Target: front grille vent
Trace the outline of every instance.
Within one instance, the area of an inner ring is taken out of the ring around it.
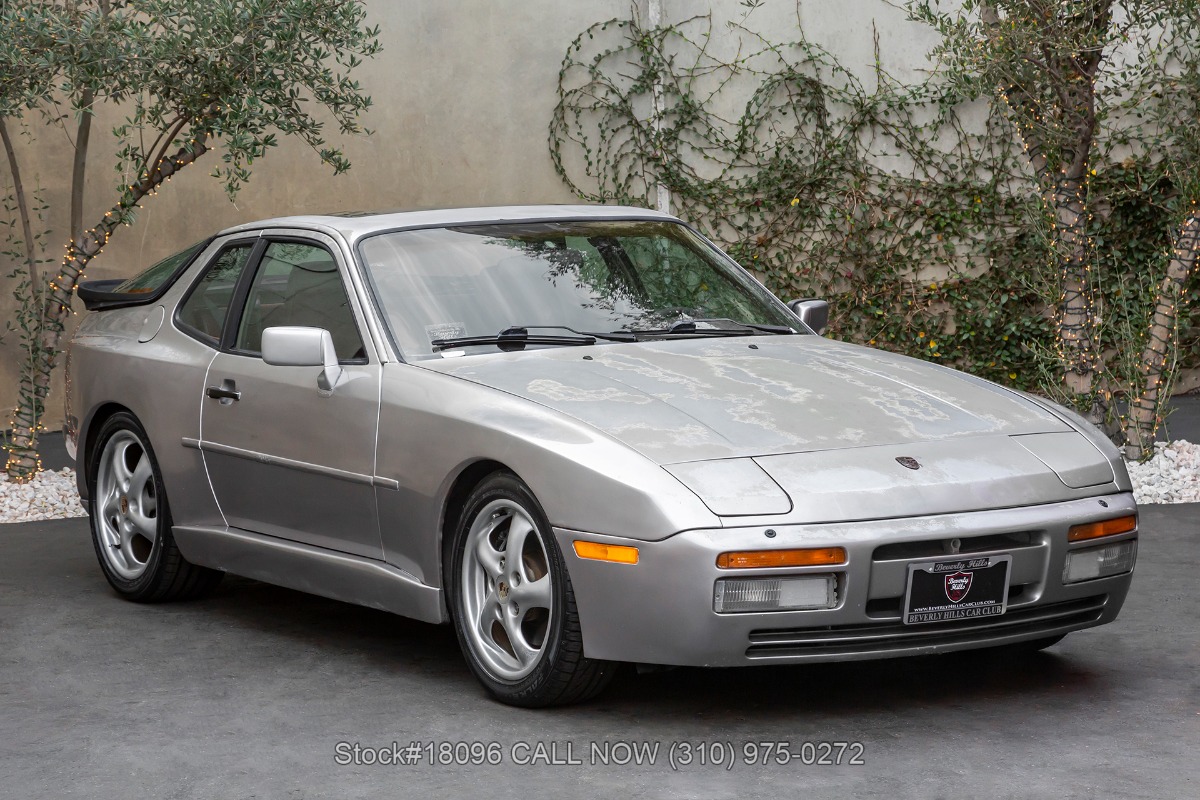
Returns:
[[[1099,620],[1107,602],[1107,595],[1098,595],[1078,600],[1035,606],[1013,610],[1000,617],[984,621],[968,620],[912,626],[907,626],[898,621],[887,623],[776,630],[759,629],[750,632],[747,658],[758,659],[813,656],[830,657],[889,652],[940,644],[983,643],[1014,635],[1037,634],[1053,635],[1092,624]]]

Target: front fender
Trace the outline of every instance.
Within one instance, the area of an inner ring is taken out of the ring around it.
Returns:
[[[593,428],[547,408],[496,390],[407,364],[387,365],[384,370],[376,475],[396,482],[399,488],[377,489],[384,549],[388,561],[433,585],[440,585],[441,522],[443,506],[455,479],[467,466],[482,460],[497,462],[516,473],[531,488],[554,526],[657,541],[685,529],[719,526],[719,520],[693,493],[651,460]]]

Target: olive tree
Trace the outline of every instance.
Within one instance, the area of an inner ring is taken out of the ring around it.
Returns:
[[[1190,0],[915,0],[907,4],[914,17],[933,25],[943,37],[933,54],[944,77],[966,94],[988,94],[1005,109],[1024,152],[1032,183],[1046,213],[1049,245],[1057,270],[1056,322],[1058,359],[1067,396],[1094,422],[1118,419],[1130,458],[1148,454],[1161,416],[1160,408],[1174,370],[1173,355],[1179,303],[1200,251],[1200,219],[1195,204],[1200,195],[1196,120],[1200,102],[1200,3]],[[1112,160],[1140,160],[1170,185],[1172,245],[1163,255],[1149,322],[1133,341],[1104,342],[1095,301],[1097,243],[1087,234],[1095,200],[1091,184],[1098,171]],[[1108,369],[1114,350],[1140,355],[1137,374],[1123,377]],[[1123,395],[1127,410],[1118,416],[1112,395]]]
[[[136,210],[174,175],[207,156],[231,199],[250,176],[251,164],[276,145],[280,136],[295,136],[313,149],[338,174],[350,166],[340,149],[328,143],[325,125],[332,120],[341,135],[363,132],[359,119],[372,102],[349,73],[380,50],[377,27],[368,26],[362,0],[11,0],[0,5],[0,124],[17,194],[22,195],[17,152],[6,123],[35,114],[67,130],[71,139],[70,190],[70,227],[55,275],[39,282],[32,250],[28,250],[32,297],[38,304],[30,354],[32,362],[21,378],[19,403],[13,415],[7,471],[13,480],[26,480],[37,470],[37,435],[74,289],[86,268],[120,227],[134,222]],[[120,175],[109,206],[88,218],[84,202],[84,180],[99,165]],[[118,147],[114,153],[94,154],[89,134],[98,109],[110,104],[124,117],[114,131]],[[27,208],[20,209],[27,250],[31,239]]]

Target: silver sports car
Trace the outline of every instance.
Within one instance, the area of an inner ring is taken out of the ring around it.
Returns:
[[[671,216],[634,208],[561,206],[278,218],[231,228],[122,281],[88,282],[78,292],[91,310],[69,348],[66,429],[101,568],[116,592],[134,601],[158,601],[202,595],[226,572],[454,627],[467,660],[487,690],[506,703],[533,706],[575,702],[601,691],[620,663],[727,666],[879,658],[998,646],[1044,648],[1072,631],[1114,620],[1129,588],[1137,548],[1137,511],[1120,454],[1099,432],[1063,408],[947,368],[821,337],[829,307],[811,300],[783,304],[696,231]]]

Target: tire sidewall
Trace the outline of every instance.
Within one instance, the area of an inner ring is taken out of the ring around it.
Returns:
[[[94,548],[102,569],[109,583],[121,594],[132,597],[142,596],[154,590],[161,571],[162,563],[167,546],[167,533],[169,529],[170,513],[158,463],[144,428],[136,418],[127,412],[118,412],[105,420],[97,436],[95,445],[89,454],[86,478],[89,497],[89,522]],[[100,499],[97,495],[98,473],[102,456],[109,440],[120,431],[129,431],[135,435],[151,463],[156,496],[156,537],[146,569],[136,579],[126,579],[113,570],[103,549],[105,545],[99,529]]]
[[[449,607],[460,647],[473,672],[491,693],[508,701],[533,696],[551,679],[561,654],[569,585],[566,566],[545,513],[530,490],[513,473],[499,472],[484,479],[468,498],[455,530],[449,574],[446,583],[450,590]],[[551,571],[553,607],[543,652],[538,664],[530,674],[514,682],[498,680],[491,675],[476,655],[464,626],[466,622],[462,604],[462,571],[466,541],[473,521],[481,509],[491,502],[500,499],[519,504],[535,523]]]

